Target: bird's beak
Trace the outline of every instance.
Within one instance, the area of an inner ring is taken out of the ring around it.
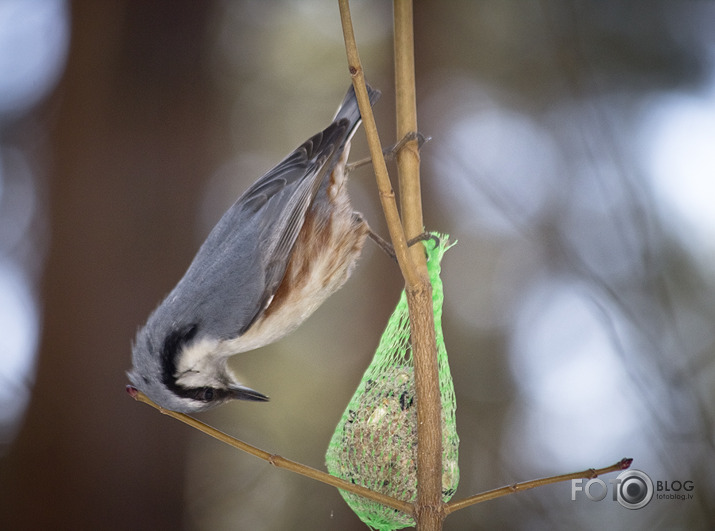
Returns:
[[[258,401],[269,401],[269,397],[259,392],[249,388],[240,386],[230,386],[230,398],[235,399],[241,400]]]

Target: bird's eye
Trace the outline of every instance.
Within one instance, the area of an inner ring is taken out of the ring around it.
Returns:
[[[213,400],[214,396],[214,390],[211,388],[204,388],[202,395],[202,400],[206,402],[209,402]]]

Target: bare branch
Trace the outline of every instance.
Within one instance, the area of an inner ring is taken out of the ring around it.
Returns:
[[[261,459],[279,468],[285,469],[321,482],[365,497],[408,514],[413,514],[413,508],[412,504],[391,497],[371,490],[362,486],[348,482],[322,471],[268,452],[233,437],[187,415],[162,408],[149,399],[145,394],[129,385],[127,389],[131,397],[155,408],[161,413],[176,419],[224,443]]]
[[[555,483],[577,479],[586,478],[590,479],[608,473],[628,469],[633,461],[633,458],[625,458],[615,464],[601,469],[589,469],[584,471],[568,474],[560,475],[518,483],[484,492],[464,499],[448,503],[445,508],[446,514],[448,514],[475,504],[518,492]]]

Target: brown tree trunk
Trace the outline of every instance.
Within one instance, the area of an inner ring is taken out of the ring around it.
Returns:
[[[154,2],[75,2],[72,7],[72,41],[66,73],[51,104],[52,165],[49,181],[50,250],[42,292],[44,323],[36,381],[23,429],[0,465],[0,529],[177,529],[182,527],[186,428],[127,398],[124,371],[130,367],[130,342],[140,323],[181,274],[195,248],[192,229],[201,181],[212,169],[205,147],[212,118],[209,87],[202,57],[210,2],[172,1]]]

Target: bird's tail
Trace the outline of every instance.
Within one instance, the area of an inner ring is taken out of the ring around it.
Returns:
[[[346,95],[335,116],[333,121],[338,121],[346,118],[351,124],[351,130],[349,135],[350,137],[361,121],[361,118],[353,85],[351,85],[348,90]],[[380,91],[371,87],[367,84],[366,84],[371,106],[375,104],[381,95]]]

